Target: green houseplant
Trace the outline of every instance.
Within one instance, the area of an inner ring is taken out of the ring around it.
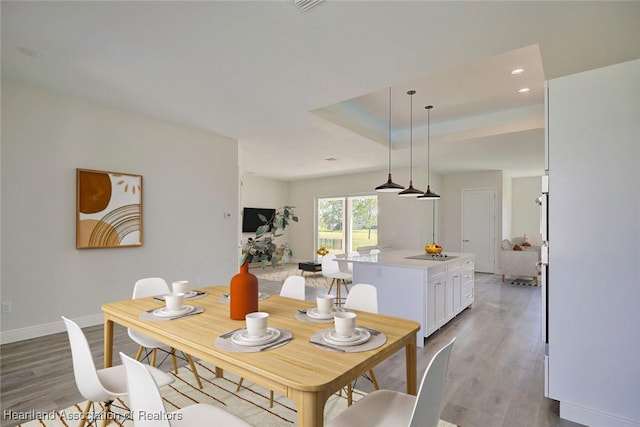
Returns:
[[[255,237],[247,239],[240,261],[241,266],[246,262],[260,262],[263,268],[268,265],[275,266],[280,262],[287,262],[292,255],[292,251],[286,243],[278,244],[274,240],[282,235],[287,226],[292,222],[298,222],[298,218],[294,212],[294,207],[290,206],[284,206],[277,209],[270,219],[261,214],[258,216],[263,223],[256,231]]]

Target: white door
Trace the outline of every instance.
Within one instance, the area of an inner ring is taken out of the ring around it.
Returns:
[[[469,189],[463,190],[462,217],[463,221],[462,228],[462,252],[475,254],[475,271],[495,274],[495,189]]]

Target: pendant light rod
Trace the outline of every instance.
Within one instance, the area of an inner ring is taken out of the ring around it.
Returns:
[[[435,203],[433,203],[432,206],[432,242],[435,243]]]
[[[398,194],[399,196],[404,197],[417,197],[423,193],[419,190],[415,189],[413,185],[413,164],[412,160],[413,156],[412,130],[413,126],[412,123],[413,111],[412,107],[413,103],[413,96],[416,92],[415,90],[411,90],[406,93],[410,96],[411,101],[410,104],[410,180],[409,187]]]
[[[375,188],[375,191],[380,192],[394,192],[396,193],[404,189],[404,187],[398,184],[394,183],[392,179],[391,166],[391,114],[392,97],[391,87],[389,87],[389,110],[388,133],[388,180],[384,183]]]
[[[431,105],[424,107],[427,111],[427,120],[428,124],[427,126],[428,130],[427,135],[427,179],[428,182],[427,189],[423,194],[417,197],[418,199],[423,200],[435,200],[440,199],[440,195],[437,194],[431,191],[430,186],[430,110],[434,107]]]

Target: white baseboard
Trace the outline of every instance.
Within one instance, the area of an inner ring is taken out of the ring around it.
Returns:
[[[560,418],[579,423],[587,426],[598,427],[640,427],[640,421],[635,421],[615,415],[595,410],[594,409],[574,404],[560,401]]]
[[[0,344],[4,344],[36,338],[66,331],[63,320],[61,318],[59,321],[22,328],[0,332]],[[93,326],[104,323],[104,314],[97,314],[73,319],[81,327]]]

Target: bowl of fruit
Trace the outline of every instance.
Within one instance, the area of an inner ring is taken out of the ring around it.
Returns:
[[[439,254],[441,253],[443,249],[442,246],[439,245],[435,243],[430,243],[432,244],[426,244],[425,247],[425,251],[430,254]]]

